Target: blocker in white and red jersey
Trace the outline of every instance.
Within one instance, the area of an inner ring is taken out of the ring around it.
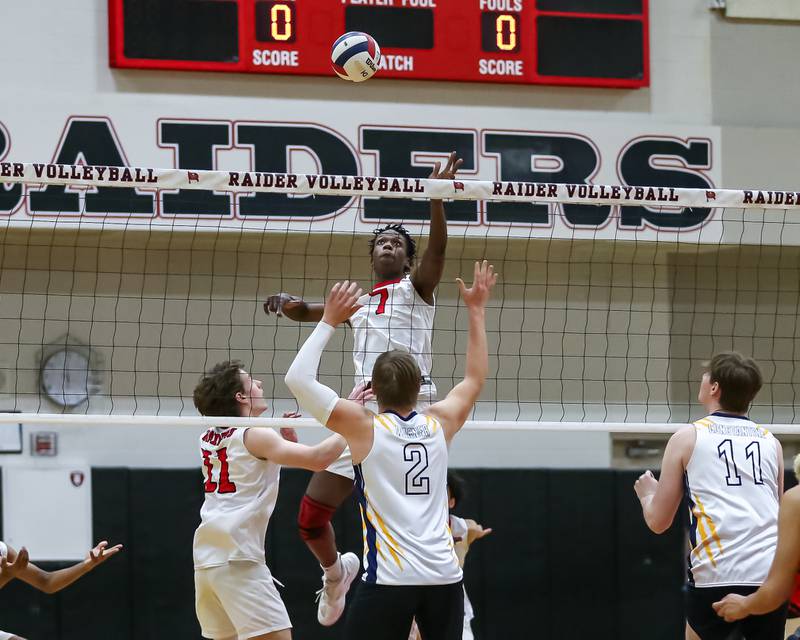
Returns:
[[[377,284],[370,293],[362,296],[358,301],[362,306],[350,319],[354,332],[354,345],[353,356],[356,384],[371,379],[373,367],[378,356],[387,351],[398,350],[410,353],[415,359],[421,371],[424,383],[431,386],[424,391],[434,399],[437,391],[430,382],[431,357],[431,339],[436,305],[428,304],[417,292],[408,274],[402,278]]]
[[[463,578],[449,525],[447,485],[448,451],[444,432],[438,419],[413,412],[405,418],[389,410],[373,418],[374,440],[369,455],[355,468],[364,539],[363,578],[368,583],[393,586],[444,585],[457,583]]]
[[[694,423],[696,434],[696,443],[685,473],[686,490],[690,511],[690,539],[692,546],[689,559],[689,580],[695,587],[711,587],[735,585],[760,585],[765,580],[774,556],[777,542],[780,461],[777,440],[770,432],[743,417],[717,412]]]
[[[200,446],[205,493],[205,500],[201,510],[201,523],[195,533],[193,547],[194,567],[198,569],[220,566],[232,561],[265,562],[265,536],[269,520],[275,506],[279,485],[280,465],[255,457],[246,448],[243,440],[246,428],[211,428],[200,437]]]

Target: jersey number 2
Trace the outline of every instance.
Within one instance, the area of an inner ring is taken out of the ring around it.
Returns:
[[[211,493],[215,492],[222,493],[232,493],[236,491],[236,486],[229,478],[229,469],[227,457],[227,448],[222,448],[216,451],[217,457],[220,462],[219,482],[213,482],[212,477],[213,464],[211,458],[213,451],[202,449],[203,463],[207,473],[207,477],[204,485],[205,493]]]
[[[423,443],[410,443],[405,445],[403,452],[405,462],[415,462],[405,476],[405,491],[407,495],[429,495],[430,491],[430,479],[426,476],[422,475],[427,468],[429,463],[427,450]]]
[[[733,443],[731,439],[725,439],[718,445],[718,456],[724,459],[727,473],[726,478],[726,482],[728,486],[742,486],[742,478],[739,474],[735,459],[734,460]],[[746,458],[750,460],[752,466],[753,474],[754,484],[759,485],[764,485],[761,464],[761,456],[760,443],[757,441],[751,441],[745,448]]]

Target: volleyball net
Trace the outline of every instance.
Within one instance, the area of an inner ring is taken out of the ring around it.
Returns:
[[[312,326],[263,313],[265,298],[282,291],[318,303],[336,280],[356,280],[366,290],[374,283],[368,244],[375,227],[402,223],[425,251],[430,198],[446,199],[449,239],[445,272],[438,290],[432,346],[432,376],[442,397],[463,375],[467,324],[454,280],[460,274],[470,279],[474,260],[487,258],[501,275],[487,313],[490,359],[489,380],[473,415],[476,426],[496,424],[522,428],[613,428],[620,423],[666,432],[702,411],[695,403],[703,362],[717,351],[738,350],[757,359],[766,380],[751,415],[764,424],[792,424],[798,420],[800,276],[800,193],[788,192],[477,181],[8,163],[0,163],[0,245],[3,257],[0,294],[0,412],[22,412],[5,420],[42,422],[49,414],[78,414],[60,419],[88,422],[107,416],[146,423],[201,424],[190,398],[200,375],[218,362],[237,358],[263,382],[272,417],[297,407],[282,378]],[[320,379],[346,397],[353,385],[352,331],[341,328],[321,360]]]

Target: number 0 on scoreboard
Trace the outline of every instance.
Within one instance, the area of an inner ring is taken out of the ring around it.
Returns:
[[[287,2],[283,0],[278,1],[256,2],[256,39],[261,42],[288,43],[295,42],[296,38],[295,7],[294,2]]]

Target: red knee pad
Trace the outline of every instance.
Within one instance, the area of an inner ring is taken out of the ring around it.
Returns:
[[[335,508],[323,504],[314,500],[307,495],[304,495],[300,505],[298,516],[298,524],[301,537],[305,540],[313,540],[319,538],[324,532],[325,528],[330,522],[336,510]]]

